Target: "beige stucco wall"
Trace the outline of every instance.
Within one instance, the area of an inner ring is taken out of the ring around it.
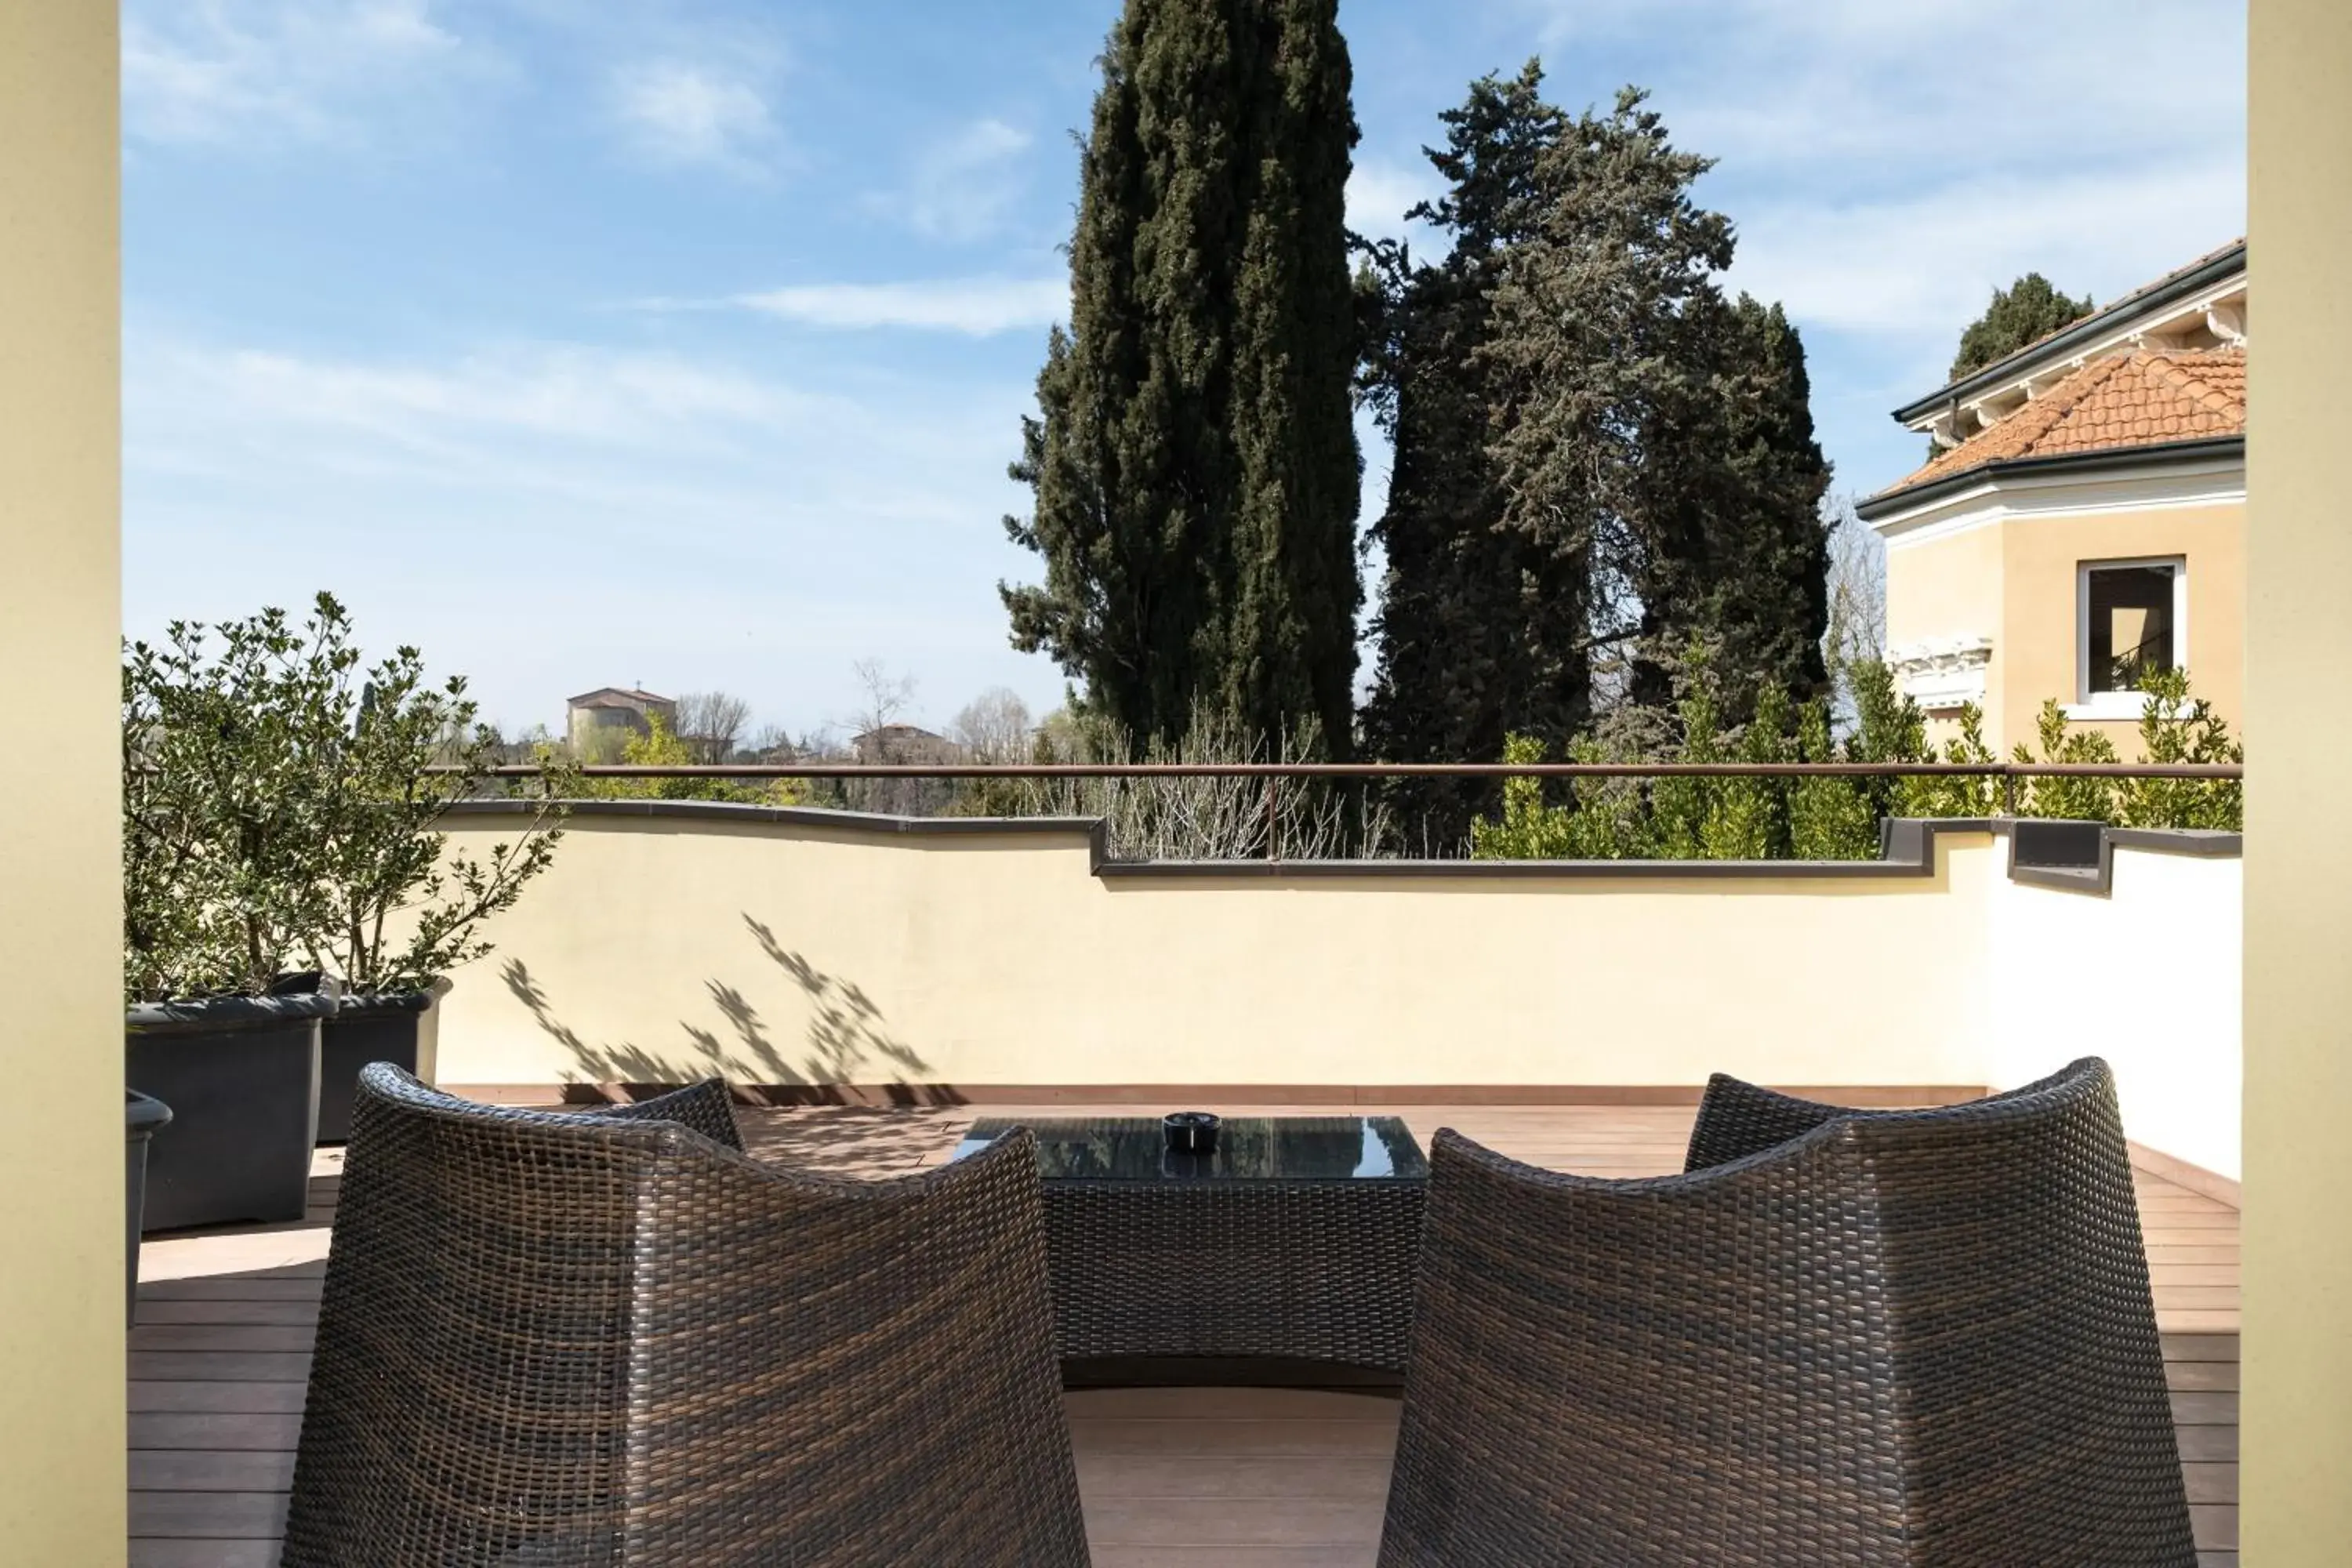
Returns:
[[[1982,636],[1993,639],[1984,706],[1986,740],[2004,757],[2015,742],[2035,743],[2037,716],[2045,699],[2073,704],[2077,697],[2077,568],[2087,561],[2184,556],[2189,571],[2188,655],[2194,687],[2237,729],[2243,718],[2245,597],[2243,504],[2231,502],[2186,507],[2005,518],[1943,535],[1890,542],[1887,558],[1887,640],[1889,647]],[[2136,721],[2082,721],[2079,726],[2106,732],[2127,761],[2142,753]],[[1930,726],[1938,743],[1956,733],[1947,718]]]
[[[2072,703],[2077,693],[2077,568],[2084,562],[2171,556],[2185,557],[2188,574],[2187,656],[2195,692],[2212,700],[2221,715],[2240,728],[2243,715],[2245,603],[2243,503],[2105,514],[2011,519],[2000,530],[2005,591],[1994,656],[2003,681],[1999,710],[2003,741],[2033,743],[2038,712],[2047,697]],[[2081,728],[2105,731],[2126,761],[2142,755],[2137,721],[2078,721]]]
[[[2252,353],[2247,725],[2258,740],[2249,762],[2246,885],[2246,1167],[2242,1543],[2249,1568],[2315,1568],[2344,1563],[2352,1534],[2352,1174],[2346,1146],[2352,1109],[2352,844],[2343,828],[2345,743],[2336,722],[2352,639],[2342,588],[2352,577],[2352,527],[2347,527],[2340,383],[2352,355],[2352,298],[2345,288],[2352,230],[2352,9],[2339,0],[2252,0],[2250,30],[2251,252],[2263,287],[2261,335]]]
[[[912,838],[690,821],[577,817],[548,877],[492,929],[499,955],[461,973],[441,1030],[441,1077],[451,1082],[677,1079],[715,1071],[740,1079],[932,1080],[961,1084],[1697,1084],[1717,1068],[1786,1084],[1982,1084],[1982,1022],[1966,999],[1920,1005],[1920,954],[1972,973],[1984,963],[1983,884],[1999,874],[1990,837],[1964,841],[1934,879],[1699,881],[1520,879],[1475,876],[1389,879],[1097,878],[1081,833]],[[456,836],[478,847],[511,824],[478,819]]]
[[[2030,1081],[2054,1062],[2093,1053],[2107,1059],[2116,1075],[2126,1126],[2137,1142],[2234,1180],[2241,1174],[2242,865],[2234,858],[2203,858],[2117,847],[2111,893],[2103,899],[2001,879],[1991,889],[1990,962],[1979,983],[1991,987],[1988,1081],[2006,1088]],[[1966,984],[1965,977],[1947,970],[1937,976],[1942,984]]]
[[[461,973],[441,1028],[440,1077],[457,1084],[682,1080],[716,1072],[738,1080],[983,1085],[1699,1085],[1712,1070],[1797,1085],[2014,1086],[2092,1051],[2115,1061],[2140,1141],[2235,1177],[2237,862],[2128,852],[2107,898],[2011,884],[1992,835],[1946,836],[1937,875],[1910,879],[1525,877],[1276,878],[1097,877],[1082,833],[898,837],[799,825],[576,816],[551,872],[491,930],[499,955]],[[510,833],[513,818],[473,818],[456,835],[461,849]]]
[[[1989,738],[2003,710],[2003,672],[2000,658],[2003,594],[2002,523],[1993,522],[1960,532],[1914,542],[1890,541],[1886,557],[1886,642],[1889,648],[1987,637],[1995,640],[1994,658],[1988,668],[1985,710]],[[1948,716],[1931,716],[1930,741],[1939,746],[1958,733]]]
[[[0,774],[0,1142],[11,1188],[5,1262],[0,1262],[0,1563],[96,1568],[125,1559],[119,864],[119,375],[117,34],[113,0],[0,0],[0,667],[12,673],[11,729],[21,747]]]

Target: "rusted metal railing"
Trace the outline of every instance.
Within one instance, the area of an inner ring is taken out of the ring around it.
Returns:
[[[486,770],[490,777],[537,777],[553,770],[592,778],[828,779],[943,779],[1070,780],[1094,778],[1235,778],[1284,779],[1770,777],[1979,777],[2011,780],[2058,777],[2229,782],[2243,779],[2243,764],[2139,763],[1182,763],[914,764],[813,763],[807,763],[677,764],[503,765]],[[466,771],[446,766],[430,770],[440,773]]]
[[[2001,784],[2001,816],[2018,816],[2020,781],[2040,778],[2235,782],[2243,778],[2243,764],[2214,763],[1341,763],[911,764],[826,762],[796,763],[542,765],[536,763],[501,765],[488,771],[492,777],[530,778],[558,771],[586,778],[753,780],[909,780],[1263,779],[1267,859],[1280,859],[1280,793],[1283,781],[1444,779],[1875,778],[1939,777],[1998,779]]]

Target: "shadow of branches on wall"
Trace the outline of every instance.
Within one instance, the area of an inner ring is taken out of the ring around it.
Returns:
[[[877,1066],[900,1082],[909,1074],[928,1074],[930,1066],[919,1053],[893,1037],[878,1006],[853,982],[822,972],[802,953],[784,949],[771,928],[747,913],[742,919],[766,956],[792,977],[807,997],[811,1014],[806,1034],[811,1051],[803,1065],[809,1080],[823,1083],[858,1083]]]
[[[500,965],[500,976],[508,990],[531,1013],[539,1027],[569,1053],[579,1066],[578,1080],[592,1083],[662,1083],[677,1081],[683,1076],[667,1061],[632,1043],[592,1043],[555,1014],[549,997],[521,959],[510,957]],[[718,1071],[716,1050],[710,1052],[712,1072]]]
[[[747,913],[742,919],[765,956],[789,976],[807,999],[806,1053],[796,1061],[778,1041],[743,989],[723,979],[708,980],[704,988],[723,1022],[716,1028],[683,1019],[679,1025],[703,1065],[698,1071],[741,1081],[801,1086],[863,1083],[880,1076],[898,1083],[930,1071],[925,1058],[892,1035],[878,1005],[855,982],[823,972],[803,953],[784,948],[770,927]],[[662,1085],[697,1075],[680,1072],[676,1051],[655,1052],[632,1042],[593,1042],[558,1015],[543,986],[520,958],[508,958],[499,972],[509,993],[530,1011],[540,1029],[559,1044],[576,1064],[581,1082]]]

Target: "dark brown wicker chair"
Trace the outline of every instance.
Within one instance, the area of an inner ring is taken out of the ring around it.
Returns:
[[[1718,1077],[1708,1087],[1684,1175],[1646,1181],[1582,1179],[1515,1164],[1446,1130],[1436,1134],[1400,1445],[1380,1560],[1385,1568],[1839,1564],[1848,1568],[2193,1568],[2196,1561],[2126,1153],[2108,1068],[2089,1059],[2024,1090],[1926,1112],[1861,1113],[1792,1100]]]
[[[377,1063],[362,1073],[281,1562],[285,1568],[593,1564],[879,1568],[937,1563],[994,1568],[1080,1568],[1088,1562],[1053,1345],[1034,1142],[1024,1131],[967,1161],[899,1179],[859,1183],[765,1166],[741,1155],[723,1089],[714,1083],[609,1113],[561,1114],[471,1105]]]

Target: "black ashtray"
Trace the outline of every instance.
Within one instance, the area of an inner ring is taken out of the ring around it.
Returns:
[[[1163,1128],[1167,1148],[1171,1152],[1183,1154],[1208,1154],[1215,1152],[1221,1122],[1215,1114],[1198,1111],[1180,1111],[1163,1117]]]

